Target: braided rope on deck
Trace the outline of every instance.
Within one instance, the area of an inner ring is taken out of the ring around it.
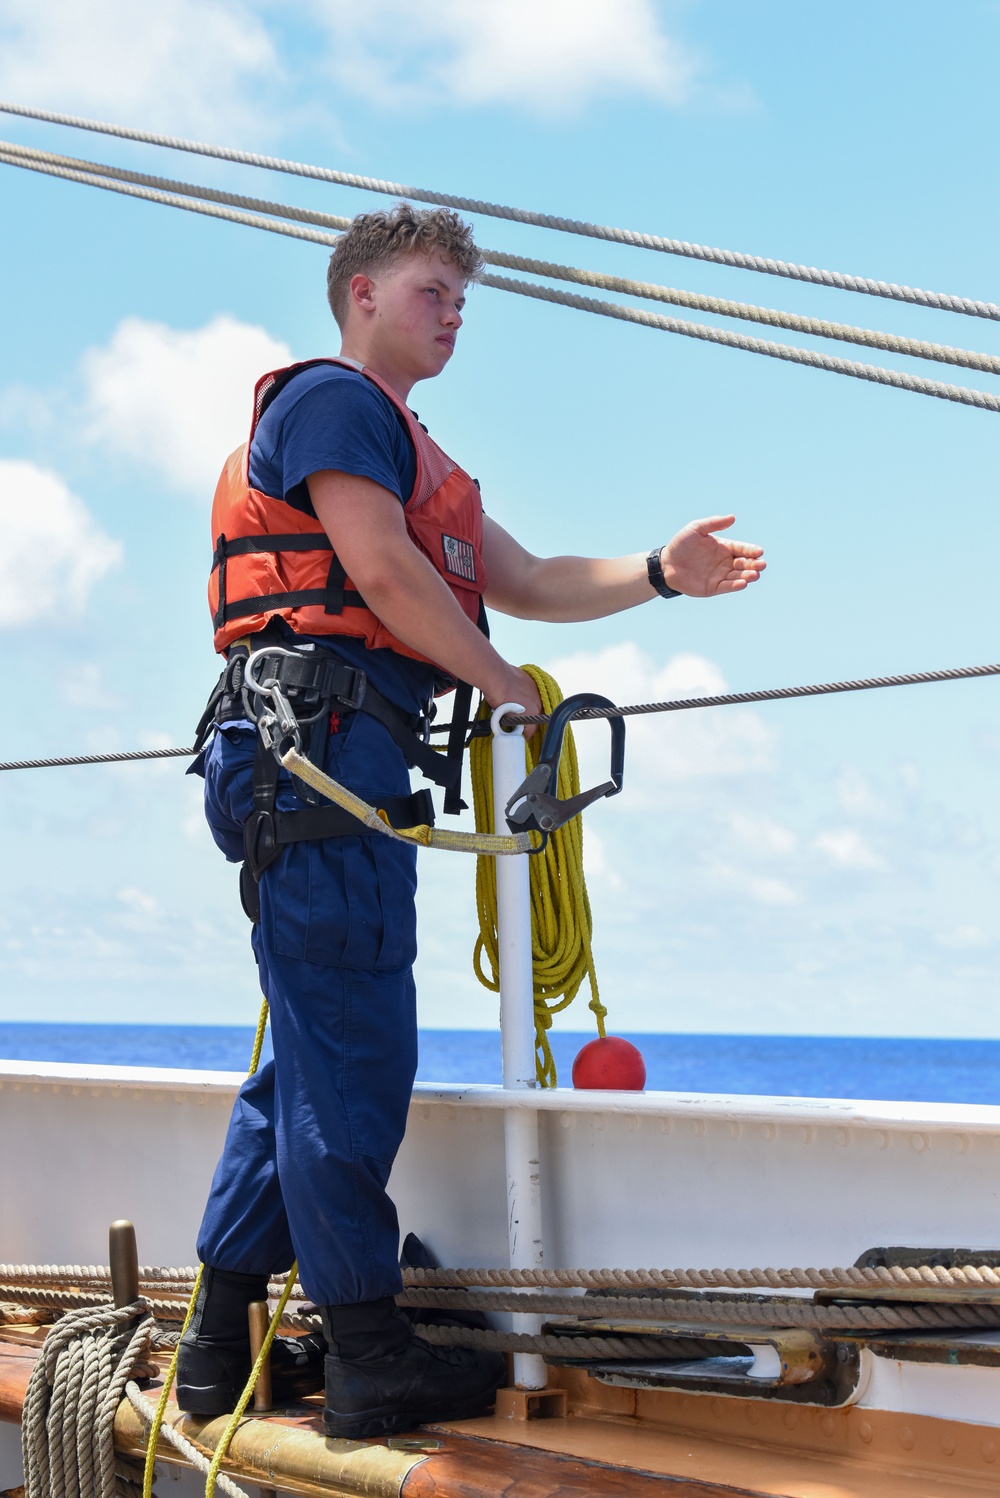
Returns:
[[[116,1457],[114,1446],[114,1420],[127,1383],[149,1345],[153,1318],[142,1299],[126,1306],[76,1310],[62,1318],[45,1338],[30,1378],[22,1412],[22,1445],[25,1479],[25,1498],[114,1498],[137,1488],[137,1464]]]
[[[730,1288],[740,1290],[767,1288],[776,1290],[805,1289],[826,1292],[887,1289],[918,1291],[923,1288],[957,1290],[974,1295],[978,1292],[1000,1293],[1000,1271],[986,1266],[919,1266],[897,1266],[816,1268],[612,1269],[509,1269],[475,1268],[451,1269],[409,1269],[402,1271],[406,1287],[549,1287],[595,1289],[665,1289],[682,1288],[699,1289]]]

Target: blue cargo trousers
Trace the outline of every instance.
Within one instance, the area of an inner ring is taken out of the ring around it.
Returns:
[[[296,1258],[304,1291],[317,1304],[353,1304],[399,1293],[398,1221],[385,1186],[403,1135],[418,1056],[413,965],[416,952],[416,850],[386,838],[348,836],[287,845],[260,878],[261,919],[251,933],[261,987],[270,1007],[274,1059],[245,1081],[237,1098],[200,1230],[198,1250],[202,1263],[251,1275],[284,1272]],[[234,722],[221,726],[204,760],[206,814],[216,842],[231,861],[243,859],[243,825],[251,810],[256,731],[251,723]],[[327,744],[326,771],[366,799],[411,793],[404,757],[381,724],[362,713],[344,714]],[[286,772],[280,772],[276,805],[285,812],[304,808]]]

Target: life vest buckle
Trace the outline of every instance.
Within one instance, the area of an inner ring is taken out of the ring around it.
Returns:
[[[581,693],[564,699],[550,715],[537,764],[507,803],[505,813],[508,826],[512,832],[533,830],[541,834],[543,841],[537,851],[544,847],[549,835],[598,800],[618,794],[622,789],[624,769],[625,723],[622,717],[608,718],[611,735],[610,780],[572,797],[561,799],[553,793],[558,784],[558,771],[566,728],[575,714],[583,708],[614,708],[609,699],[594,693]]]

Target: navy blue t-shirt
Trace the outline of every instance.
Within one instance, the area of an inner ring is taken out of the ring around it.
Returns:
[[[410,435],[392,403],[372,382],[355,371],[336,365],[318,365],[296,374],[271,402],[260,419],[250,448],[249,473],[253,487],[308,514],[315,515],[305,480],[313,473],[329,469],[369,478],[407,502],[416,479],[416,455]],[[369,650],[360,638],[337,636],[305,636],[367,673],[374,687],[407,712],[421,712],[434,692],[435,668],[386,649]]]

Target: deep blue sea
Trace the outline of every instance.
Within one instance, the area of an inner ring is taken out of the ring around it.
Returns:
[[[1000,1104],[1000,1040],[963,1040],[673,1034],[628,1035],[645,1055],[648,1088],[677,1091]],[[245,1070],[252,1045],[253,1027],[0,1023],[0,1057],[7,1059],[230,1070]],[[419,1081],[500,1082],[500,1038],[493,1032],[426,1030],[420,1034]],[[557,1031],[551,1036],[561,1084],[569,1085],[573,1056],[592,1035]]]

